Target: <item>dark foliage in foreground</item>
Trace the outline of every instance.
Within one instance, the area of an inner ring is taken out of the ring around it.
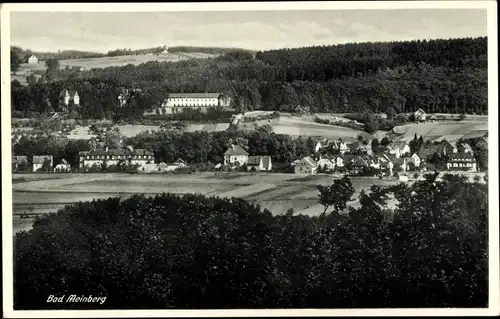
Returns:
[[[124,201],[114,198],[68,206],[56,213],[37,220],[32,231],[19,233],[15,238],[15,309],[36,309],[62,306],[44,303],[50,294],[87,294],[107,296],[107,302],[103,306],[83,304],[61,304],[66,307],[131,309],[136,308],[283,308],[406,307],[485,307],[487,302],[487,217],[488,209],[487,186],[480,184],[469,184],[455,177],[447,177],[440,181],[429,175],[426,180],[410,186],[400,185],[386,189],[372,187],[369,195],[362,193],[359,200],[360,206],[343,215],[337,211],[319,217],[293,216],[293,210],[282,216],[274,216],[269,212],[240,199],[207,198],[201,195],[188,195],[181,197],[168,194],[149,199],[138,195]],[[389,193],[401,202],[394,212],[383,207]],[[340,180],[334,188],[349,189],[350,181]],[[343,207],[342,198],[332,203],[337,207]]]

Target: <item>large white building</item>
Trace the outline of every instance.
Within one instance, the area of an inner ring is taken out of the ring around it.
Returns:
[[[102,166],[105,162],[107,166],[116,165],[121,162],[128,165],[137,165],[141,166],[148,163],[154,163],[154,158],[152,153],[143,149],[110,149],[106,148],[106,149],[79,152],[79,168],[89,168],[95,165]]]
[[[208,108],[217,107],[228,107],[230,103],[230,99],[221,93],[170,93],[161,105],[162,106],[156,108],[149,112],[146,112],[145,115],[161,115],[181,113],[187,108],[194,109],[199,109],[205,113]]]

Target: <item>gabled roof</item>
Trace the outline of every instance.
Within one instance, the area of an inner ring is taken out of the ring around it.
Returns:
[[[369,165],[366,159],[362,157],[358,156],[358,158],[357,156],[353,162],[353,165],[358,166],[367,166]]]
[[[241,155],[248,155],[248,152],[239,145],[232,145],[232,146],[228,148],[228,150],[223,154],[226,155],[238,156]]]
[[[394,149],[398,148],[403,149],[406,145],[410,144],[406,141],[394,141],[391,146],[393,150]]]
[[[51,155],[34,155],[33,158],[33,164],[43,164],[47,158],[50,162],[50,165],[53,165],[53,156]]]
[[[222,95],[224,95],[221,93],[169,93],[168,96],[168,98],[218,98]]]
[[[302,157],[301,162],[303,162],[307,164],[312,167],[316,167],[317,165],[317,163],[309,156],[303,158]]]

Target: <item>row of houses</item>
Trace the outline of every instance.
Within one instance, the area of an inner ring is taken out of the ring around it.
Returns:
[[[51,155],[33,155],[31,163],[31,169],[33,172],[42,171],[71,172],[71,166],[66,159],[61,159],[61,161],[54,166],[54,157]],[[17,155],[12,157],[12,170],[15,171],[22,169],[28,170],[29,168],[28,156],[24,155]]]
[[[297,160],[293,163],[295,174],[316,174],[321,167],[327,170],[334,170],[338,168],[348,168],[355,173],[369,167],[377,169],[388,170],[390,175],[395,170],[406,172],[411,169],[430,170],[436,169],[428,160],[434,153],[447,158],[446,166],[447,170],[463,170],[476,171],[477,167],[472,148],[467,143],[457,144],[444,140],[437,144],[429,144],[422,147],[420,151],[412,153],[408,142],[397,142],[390,146],[386,147],[386,151],[377,155],[373,154],[370,144],[358,142],[348,144],[340,140],[334,141],[319,141],[316,145],[314,154]],[[272,170],[272,161],[270,156],[251,156],[241,145],[231,145],[224,154],[224,160],[223,164],[235,167],[246,165],[248,170],[267,171]]]

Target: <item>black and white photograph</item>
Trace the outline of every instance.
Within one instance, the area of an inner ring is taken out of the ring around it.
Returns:
[[[497,21],[495,1],[287,2],[111,4],[2,4],[2,186],[4,317],[47,317],[136,316],[195,316],[330,315],[381,314],[418,315],[499,314],[498,203],[498,106]]]

